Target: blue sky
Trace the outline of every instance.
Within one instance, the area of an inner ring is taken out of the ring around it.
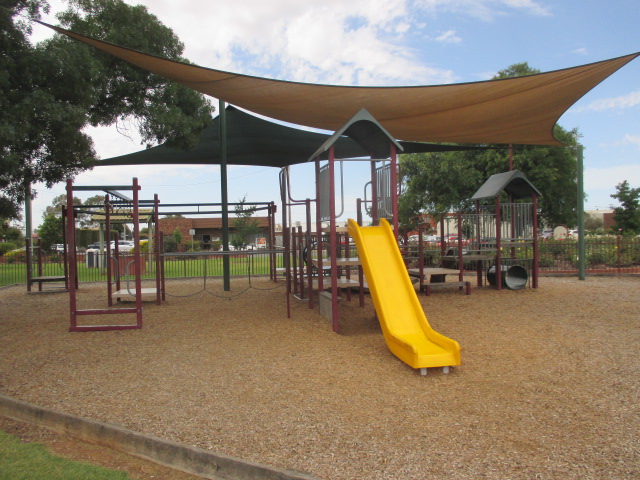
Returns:
[[[185,45],[185,56],[198,65],[241,73],[301,82],[353,85],[424,85],[485,80],[514,63],[525,62],[543,72],[585,64],[640,51],[640,6],[636,0],[618,0],[610,2],[599,0],[456,0],[268,0],[184,0],[132,0],[127,3],[144,5],[165,24],[173,29]],[[618,204],[610,197],[617,184],[627,179],[634,188],[640,186],[640,59],[636,59],[592,90],[561,117],[558,123],[567,129],[579,128],[585,150],[586,209],[605,209]],[[142,198],[151,198],[157,192],[162,202],[220,202],[220,176],[217,167],[179,166],[171,167],[102,167],[78,176],[77,184],[124,184],[137,176],[143,188]],[[246,195],[248,201],[278,201],[278,170],[258,167],[230,167],[229,172],[229,201],[236,201]],[[104,158],[143,149],[136,137],[126,138],[114,126],[90,130],[100,156]],[[355,198],[363,196],[364,185],[368,180],[368,166],[362,162],[345,163],[345,220],[355,215]],[[292,168],[293,196],[298,199],[313,196],[312,169],[306,165]],[[35,225],[39,223],[44,209],[56,195],[64,193],[63,183],[49,190],[37,185],[38,197],[33,204]],[[34,29],[34,42],[51,34],[44,27]],[[66,4],[60,0],[50,1],[54,13]],[[302,219],[302,212],[294,212],[294,219]]]

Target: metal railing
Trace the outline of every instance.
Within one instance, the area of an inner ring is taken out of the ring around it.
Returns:
[[[223,258],[219,255],[203,255],[201,251],[196,255],[184,254],[178,257],[165,256],[165,278],[178,278],[211,277],[221,277],[223,273]],[[251,276],[269,275],[271,266],[271,254],[253,251],[251,255],[239,251],[229,253],[230,263],[230,271],[232,276]],[[78,278],[80,282],[106,281],[107,275],[105,254],[93,253],[88,255],[80,252],[77,256],[77,266]],[[26,265],[24,255],[13,257],[0,257],[0,286],[19,284],[26,284]],[[61,255],[51,254],[42,256],[43,275],[64,275]],[[143,254],[143,279],[155,279],[155,255]],[[123,276],[127,264],[133,259],[132,255],[121,255],[121,268],[117,268]],[[279,252],[276,254],[276,267],[283,266],[283,253]],[[32,266],[33,271],[38,270],[35,262]]]
[[[640,274],[640,237],[606,236],[588,236],[585,240],[586,274],[591,275],[611,275]],[[539,272],[546,275],[557,274],[578,275],[578,243],[576,239],[569,237],[565,239],[539,239]],[[529,268],[533,253],[531,244],[517,248],[514,255],[511,247],[503,247],[503,264],[519,264]],[[441,248],[439,242],[425,245],[423,252],[425,266],[439,266],[442,260],[441,255]],[[418,261],[418,251],[417,244],[410,244],[401,248],[408,266],[416,266]],[[475,270],[476,262],[465,262],[465,270]]]
[[[586,271],[587,275],[611,275],[640,274],[640,237],[608,236],[589,236],[585,239]],[[539,244],[541,274],[557,274],[578,275],[578,245],[576,240],[572,238],[564,239],[540,239]],[[222,276],[223,261],[220,256],[206,256],[201,254],[196,256],[165,257],[165,278],[217,277]],[[261,275],[270,275],[270,254],[260,253],[248,255],[240,251],[230,253],[230,268],[232,276]],[[19,284],[26,284],[26,265],[24,255],[6,255],[0,258],[0,286]],[[84,252],[77,255],[79,282],[106,281],[106,276],[103,255],[87,256]],[[62,255],[58,254],[44,255],[42,261],[43,275],[50,276],[64,275]],[[438,266],[441,261],[440,245],[424,245],[425,266]],[[143,279],[153,279],[155,275],[155,261],[153,256],[144,255],[145,263]],[[407,258],[407,264],[417,261],[417,245],[402,246],[403,253]],[[517,257],[509,263],[525,262],[533,256],[528,247],[518,249]],[[276,253],[276,267],[283,266],[283,253]],[[472,271],[475,267],[475,263],[471,262],[464,268]],[[505,248],[504,255],[506,260],[510,249]],[[35,272],[37,265],[31,266]]]

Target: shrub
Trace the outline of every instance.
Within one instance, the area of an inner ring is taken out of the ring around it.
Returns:
[[[549,268],[554,266],[555,264],[555,259],[553,255],[547,252],[548,253],[541,254],[539,257],[539,266],[542,267]]]
[[[0,243],[0,256],[4,255],[8,252],[17,249],[17,245],[13,243],[9,242],[5,242],[7,243]]]
[[[24,248],[22,249],[15,249],[5,253],[4,257],[7,263],[12,264],[16,262],[26,262],[26,252]]]

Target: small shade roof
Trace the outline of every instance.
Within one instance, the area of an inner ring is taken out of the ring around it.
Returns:
[[[212,96],[253,112],[283,121],[335,132],[363,107],[395,138],[410,141],[486,144],[523,144],[556,145],[562,144],[553,137],[553,127],[563,113],[593,87],[640,54],[636,53],[587,65],[528,76],[490,81],[434,86],[396,87],[363,87],[320,85],[283,81],[238,74],[165,59],[122,47],[43,23],[54,30],[118,57],[132,64],[182,84],[204,94]]]
[[[516,199],[530,198],[534,195],[540,196],[541,194],[537,189],[528,179],[525,174],[518,170],[506,172],[492,175],[480,188],[472,197],[471,200],[479,200],[492,199],[498,196],[504,191],[512,196]]]
[[[232,106],[227,106],[226,111],[228,164],[261,166],[282,167],[307,161],[313,152],[326,142],[328,138],[334,138],[337,159],[369,157],[371,152],[350,137],[312,132],[275,123],[249,114]],[[219,117],[215,117],[210,125],[202,131],[199,142],[193,147],[186,150],[168,146],[164,144],[129,154],[113,157],[96,162],[98,166],[150,164],[220,164],[220,130]],[[399,149],[409,153],[437,151],[467,150],[475,147],[425,144],[413,142],[400,142]],[[316,155],[325,160],[328,154],[324,149]],[[356,136],[365,145],[369,144],[368,140]],[[376,153],[386,153],[380,148],[376,148]],[[386,143],[387,153],[389,149],[389,139]],[[375,158],[387,158],[387,154]]]
[[[376,121],[366,109],[362,109],[343,126],[327,139],[323,145],[308,159],[313,160],[324,155],[331,146],[335,146],[343,136],[347,136],[355,141],[367,151],[370,157],[379,159],[391,157],[391,145],[394,145],[396,149],[402,151],[403,147]],[[342,158],[339,151],[336,158]]]

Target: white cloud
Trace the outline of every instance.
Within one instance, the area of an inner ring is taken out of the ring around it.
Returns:
[[[507,15],[517,11],[536,16],[547,16],[551,15],[550,10],[539,2],[532,0],[416,0],[415,4],[427,11],[435,14],[439,12],[450,12],[458,14],[463,14],[486,21],[491,21],[497,17]]]
[[[171,0],[142,0],[148,9],[174,30],[186,46],[185,55],[192,61],[203,66],[253,75],[270,76],[285,80],[332,84],[387,85],[449,83],[455,79],[451,71],[426,67],[416,60],[415,52],[406,45],[406,35],[416,28],[416,20],[409,10],[409,0],[332,0],[300,2],[296,0],[276,0],[269,2],[258,0],[243,0],[236,2],[213,2],[202,0],[190,0],[188,10],[182,3]]]
[[[640,104],[640,90],[638,90],[625,95],[615,97],[599,99],[592,102],[586,106],[576,109],[577,112],[590,111],[621,110],[634,107]]]
[[[462,42],[462,39],[457,35],[455,30],[448,30],[435,38],[436,41],[441,43],[458,44]]]
[[[630,143],[636,145],[640,150],[640,135],[636,135],[626,134],[623,140],[624,143]]]
[[[585,191],[598,190],[606,190],[615,193],[615,186],[627,179],[633,184],[640,178],[640,164],[631,164],[629,165],[622,165],[609,167],[593,168],[586,168],[584,176],[584,183]]]

